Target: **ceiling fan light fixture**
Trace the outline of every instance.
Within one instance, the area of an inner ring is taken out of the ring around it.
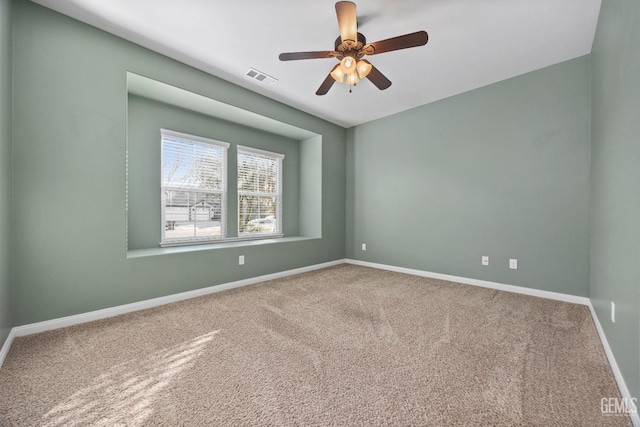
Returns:
[[[356,61],[353,57],[349,56],[346,56],[342,59],[340,67],[345,74],[349,74],[353,73],[356,69]]]
[[[345,75],[346,75],[343,71],[341,66],[339,64],[330,74],[333,78],[335,80],[340,83],[344,82]]]
[[[360,79],[362,79],[366,77],[370,72],[372,68],[372,64],[365,60],[361,60],[357,62],[357,73]]]
[[[347,75],[347,79],[346,83],[350,85],[356,85],[360,80],[357,73],[355,72],[354,72]]]

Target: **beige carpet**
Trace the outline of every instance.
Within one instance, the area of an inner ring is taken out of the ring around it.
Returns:
[[[601,415],[600,398],[620,396],[587,307],[350,265],[344,265],[299,275],[82,325],[16,339],[0,373],[0,426],[149,425],[496,425],[631,425],[628,416]]]

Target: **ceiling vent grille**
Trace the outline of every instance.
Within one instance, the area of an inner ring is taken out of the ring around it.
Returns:
[[[246,75],[251,78],[259,82],[268,86],[271,86],[277,82],[277,79],[266,74],[253,68],[250,68]]]

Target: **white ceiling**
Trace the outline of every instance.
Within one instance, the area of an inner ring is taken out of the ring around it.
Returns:
[[[281,52],[331,50],[338,34],[334,0],[299,1],[289,0],[226,0],[32,0],[38,3],[261,94],[345,127],[353,126],[587,54],[591,51],[601,0],[356,0],[361,33],[371,42],[421,30],[429,32],[429,43],[425,46],[366,57],[394,83],[388,90],[380,91],[367,80],[360,83],[349,94],[347,85],[335,84],[326,96],[316,96],[315,92],[336,62],[335,58],[282,62],[277,59]],[[279,80],[272,86],[263,85],[245,75],[251,66]]]

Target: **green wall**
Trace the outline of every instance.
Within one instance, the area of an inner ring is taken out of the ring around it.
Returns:
[[[14,230],[15,235],[13,285],[14,325],[20,325],[190,290],[232,281],[344,258],[345,172],[345,145],[346,131],[342,128],[229,83],[89,26],[24,0],[14,2],[13,154]],[[127,85],[127,70],[322,135],[322,238],[171,253],[162,255],[127,258],[125,192],[125,168]],[[237,266],[240,254],[246,255],[246,266]]]
[[[11,71],[12,64],[11,57],[11,0],[0,0],[0,349],[7,337],[12,326],[10,286],[11,278],[11,211],[12,201],[11,184],[12,180],[11,155]]]
[[[347,157],[347,231],[346,253],[348,258],[583,296],[589,293],[590,62],[588,57],[582,57],[356,127],[348,132]],[[518,258],[518,270],[508,269],[508,258]],[[490,256],[490,266],[481,267],[482,255]],[[367,244],[366,252],[360,249],[362,242]]]
[[[592,103],[591,224],[591,273],[590,296],[613,352],[632,396],[640,397],[640,199],[640,5],[637,0],[603,0],[592,55]],[[616,323],[611,322],[610,301],[616,304]]]
[[[128,108],[128,250],[158,247],[161,237],[160,145],[160,128],[182,132],[230,143],[228,154],[228,236],[232,237],[237,236],[237,190],[236,160],[237,144],[279,153],[285,155],[283,162],[283,233],[287,236],[299,236],[299,169],[300,141],[223,120],[138,96],[129,95]]]

